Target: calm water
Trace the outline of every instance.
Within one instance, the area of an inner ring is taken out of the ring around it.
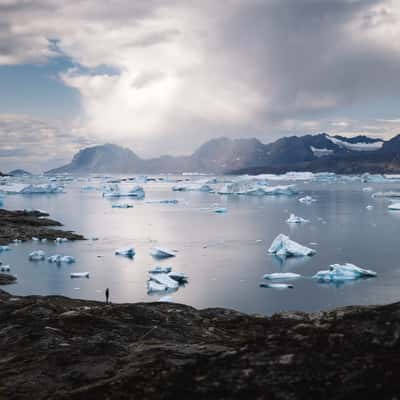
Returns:
[[[104,288],[109,287],[112,302],[157,301],[161,295],[148,296],[146,283],[149,269],[156,265],[171,265],[175,271],[185,272],[189,277],[189,284],[170,295],[174,301],[200,307],[228,307],[251,313],[269,314],[284,310],[298,310],[311,311],[352,304],[374,304],[398,301],[400,297],[400,213],[387,211],[388,199],[371,199],[371,193],[361,191],[364,186],[371,186],[375,190],[400,190],[399,183],[372,184],[352,183],[340,184],[296,183],[298,189],[317,198],[318,202],[308,205],[297,202],[300,196],[286,197],[270,197],[226,196],[196,192],[172,192],[172,183],[151,182],[143,185],[147,198],[143,201],[132,200],[134,209],[111,209],[112,201],[101,196],[101,192],[82,192],[81,187],[87,182],[76,182],[66,185],[66,194],[42,196],[9,195],[5,197],[5,208],[12,209],[30,208],[47,210],[53,218],[63,222],[66,228],[99,239],[58,245],[31,242],[13,246],[11,251],[0,255],[1,260],[11,265],[13,274],[18,275],[18,284],[5,288],[15,294],[59,294],[79,298],[104,300]],[[294,289],[281,291],[258,287],[263,274],[280,271],[292,271],[308,277],[331,264],[349,262],[378,272],[378,278],[351,283],[338,287],[318,283],[306,277],[294,282]],[[288,234],[293,239],[318,251],[312,258],[289,259],[283,262],[266,252],[270,244],[279,233]],[[59,266],[46,262],[28,262],[28,253],[35,249],[43,249],[47,255],[59,253],[76,256],[76,264]],[[160,262],[153,260],[149,253],[150,248],[156,245],[178,250],[178,257]],[[137,255],[133,260],[113,255],[116,248],[134,245]],[[285,221],[291,212],[310,220],[308,224],[289,226]],[[90,279],[70,279],[69,274],[73,271],[90,271]],[[146,203],[151,199],[180,199],[177,205]],[[206,209],[216,205],[227,207],[228,213],[217,215]],[[374,210],[365,210],[368,204],[374,205]]]

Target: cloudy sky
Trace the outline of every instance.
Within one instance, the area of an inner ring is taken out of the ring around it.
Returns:
[[[400,132],[400,0],[82,0],[70,1],[48,0],[0,0],[0,171],[21,166],[36,171],[59,165],[68,160],[77,149],[87,145],[108,142],[126,145],[143,157],[163,153],[186,154],[210,137],[257,137],[266,143],[284,135],[325,132],[349,135],[363,133],[379,137],[390,137]]]

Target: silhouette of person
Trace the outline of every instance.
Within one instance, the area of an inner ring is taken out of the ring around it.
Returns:
[[[109,288],[106,288],[105,292],[106,300],[106,304],[109,304]]]

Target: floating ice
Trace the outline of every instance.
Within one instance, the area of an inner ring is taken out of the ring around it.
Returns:
[[[272,288],[279,289],[292,289],[294,286],[292,284],[282,283],[260,283],[260,287]]]
[[[132,258],[133,257],[134,257],[136,253],[134,248],[132,247],[128,247],[130,248],[125,248],[117,249],[115,252],[116,255],[119,255]]]
[[[150,272],[148,273],[170,273],[172,271],[172,267],[168,266],[157,266],[148,271]]]
[[[400,210],[400,204],[399,202],[397,203],[393,203],[388,206],[388,209],[391,210]]]
[[[148,293],[157,292],[163,292],[168,290],[168,288],[164,285],[157,282],[149,279],[147,283],[148,291]]]
[[[290,196],[291,195],[297,194],[297,190],[296,190],[294,185],[290,185],[268,186],[264,183],[256,181],[252,180],[243,180],[227,184],[221,188],[218,192],[218,194],[227,195],[231,194],[235,195],[239,195],[262,196],[269,195],[273,196],[286,195]]]
[[[39,241],[39,238],[35,237],[30,238],[33,240],[31,241]]]
[[[34,261],[40,261],[45,259],[45,252],[42,250],[38,250],[31,252],[29,255],[29,260]]]
[[[133,204],[128,203],[124,203],[122,204],[118,203],[116,204],[112,204],[112,208],[122,208],[120,209],[132,208],[134,207]]]
[[[150,200],[145,203],[152,204],[178,204],[179,202],[179,200],[175,199],[166,199],[162,200]]]
[[[64,237],[63,238],[59,237],[58,237],[54,240],[54,242],[59,244],[60,243],[68,242],[68,239]]]
[[[9,251],[11,250],[9,246],[5,245],[1,245],[0,248],[0,252]]]
[[[299,199],[299,202],[306,204],[310,204],[317,201],[316,199],[311,196],[307,196],[309,195],[306,196]]]
[[[188,276],[181,272],[170,272],[168,275],[170,278],[176,281],[180,284],[183,284],[188,282]]]
[[[372,210],[374,207],[371,205],[367,205],[366,208],[368,210]]]
[[[301,275],[295,273],[287,272],[283,272],[279,273],[274,273],[266,274],[262,277],[265,279],[270,280],[290,280],[297,279],[301,277]]]
[[[112,198],[113,197],[132,197],[138,199],[142,199],[145,197],[145,193],[142,187],[137,185],[127,191],[121,191],[120,187],[116,184],[115,185],[111,185],[103,192],[103,196]]]
[[[323,270],[316,273],[313,277],[313,279],[326,282],[335,281],[353,280],[361,278],[370,277],[374,277],[377,275],[376,272],[358,267],[350,263],[347,263],[343,265],[338,264],[334,264],[330,266],[329,270]]]
[[[214,190],[208,184],[202,183],[193,183],[191,184],[181,184],[173,186],[172,189],[174,191],[194,191],[207,192],[211,192]]]
[[[53,255],[47,258],[47,260],[48,262],[53,263],[58,263],[56,264],[65,263],[69,263],[67,264],[75,263],[76,259],[72,256]]]
[[[159,284],[165,286],[166,290],[169,289],[176,289],[179,287],[179,283],[175,280],[171,278],[168,274],[161,273],[157,273],[155,274],[150,274],[150,280],[154,281]]]
[[[369,192],[373,191],[373,188],[371,187],[365,187],[361,190],[363,190],[363,192]]]
[[[18,239],[14,239],[13,242],[14,244],[18,244],[22,243],[22,240]]]
[[[52,184],[43,184],[35,185],[31,184],[31,185],[26,186],[18,193],[25,194],[54,194],[63,193],[64,189],[60,186]]]
[[[160,298],[159,301],[160,302],[172,302],[173,300],[171,296],[164,296]]]
[[[149,254],[155,258],[160,259],[172,257],[174,257],[177,255],[171,250],[170,250],[163,248],[152,248]]]
[[[10,272],[10,266],[8,265],[0,265],[0,271],[3,272]]]
[[[376,192],[372,194],[372,196],[373,198],[378,197],[400,197],[400,192],[398,191],[387,191],[385,192]]]
[[[275,254],[279,256],[285,256],[289,257],[294,256],[294,257],[299,256],[313,256],[316,252],[315,250],[304,246],[292,240],[287,236],[283,234],[279,234],[275,239],[271,245],[268,251],[270,253]]]
[[[70,273],[70,277],[73,278],[81,278],[86,277],[84,278],[89,278],[89,272],[76,272],[74,273]]]
[[[306,223],[310,221],[308,220],[303,218],[295,215],[296,214],[291,214],[289,218],[287,219],[287,223],[294,224],[292,223],[296,224],[301,223]]]
[[[218,207],[220,208],[216,208],[212,211],[215,213],[220,214],[227,213],[228,211],[228,209],[224,207]]]

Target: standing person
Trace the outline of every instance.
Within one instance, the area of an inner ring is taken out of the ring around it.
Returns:
[[[106,300],[106,304],[109,304],[109,288],[106,288],[105,292]]]

